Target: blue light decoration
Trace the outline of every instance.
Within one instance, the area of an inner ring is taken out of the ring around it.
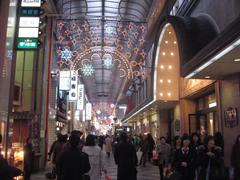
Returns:
[[[84,76],[92,76],[94,72],[94,69],[92,64],[83,64],[83,68],[82,66],[81,70]]]
[[[103,60],[105,61],[103,62],[105,67],[110,68],[113,64],[112,63],[112,59],[111,58],[107,58]]]
[[[72,52],[67,49],[63,49],[65,50],[61,51],[61,59],[63,59],[65,61],[69,61],[72,57]]]

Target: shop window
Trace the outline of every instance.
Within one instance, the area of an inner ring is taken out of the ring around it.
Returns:
[[[215,93],[211,93],[213,94],[210,94],[206,96],[202,97],[197,100],[197,110],[200,111],[205,110],[211,108],[213,108],[217,106]]]

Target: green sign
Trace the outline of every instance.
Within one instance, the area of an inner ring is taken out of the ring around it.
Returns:
[[[37,49],[38,47],[38,38],[18,38],[17,41],[17,48],[20,49]]]
[[[42,10],[41,10],[38,8],[21,8],[21,12],[20,10],[21,14],[21,16],[40,16],[42,14]]]

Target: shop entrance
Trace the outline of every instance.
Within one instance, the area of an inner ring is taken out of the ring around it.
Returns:
[[[209,135],[213,136],[215,132],[219,131],[218,130],[218,127],[217,122],[218,122],[216,118],[216,111],[211,111],[213,112],[208,112],[203,114],[201,113],[193,114],[189,114],[189,133],[191,134],[195,132],[199,133],[202,136]]]

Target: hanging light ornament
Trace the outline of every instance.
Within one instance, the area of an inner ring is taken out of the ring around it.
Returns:
[[[110,68],[113,64],[112,63],[112,59],[110,58],[108,58],[104,60],[104,65],[105,67]]]
[[[94,72],[94,69],[92,64],[83,64],[83,68],[82,66],[81,70],[84,76],[92,76]]]
[[[72,57],[72,52],[67,49],[63,49],[65,50],[61,51],[61,59],[63,59],[65,61],[69,61]]]

